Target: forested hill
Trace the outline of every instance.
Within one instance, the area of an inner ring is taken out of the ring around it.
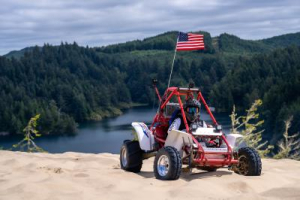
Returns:
[[[226,34],[222,34],[218,37],[214,38],[215,41],[216,39],[216,46],[221,52],[234,53],[241,55],[254,54],[269,52],[274,50],[278,48],[283,48],[292,45],[300,46],[300,33],[287,34],[270,38],[261,40],[245,40],[241,39],[236,36],[227,34],[225,33]]]
[[[291,132],[295,133],[300,130],[300,47],[292,46],[285,49],[278,50],[266,55],[258,55],[251,58],[244,58],[242,57],[236,61],[233,68],[227,72],[226,76],[219,82],[215,84],[210,92],[210,97],[212,100],[212,104],[219,108],[227,111],[234,103],[240,111],[247,107],[258,98],[262,99],[264,103],[261,110],[260,110],[263,115],[268,133],[273,132],[275,139],[284,131],[283,121],[289,117],[294,116],[292,123]]]
[[[74,132],[76,123],[88,120],[98,120],[104,117],[119,114],[121,108],[128,107],[133,102],[152,104],[155,96],[151,87],[151,78],[157,78],[159,82],[158,86],[161,92],[165,89],[170,71],[176,39],[176,32],[168,32],[158,36],[105,47],[92,48],[86,47],[80,47],[76,44],[62,44],[58,46],[45,45],[41,47],[33,47],[13,52],[0,58],[0,85],[1,91],[0,114],[0,132],[20,133],[28,120],[37,113],[41,113],[40,129],[44,133],[54,134]],[[282,97],[281,93],[276,95],[268,90],[272,87],[275,92],[285,91],[285,87],[293,87],[298,88],[299,72],[299,55],[300,33],[283,35],[268,39],[252,41],[243,39],[227,34],[212,38],[208,32],[199,32],[204,34],[206,47],[205,51],[183,52],[177,53],[171,85],[185,86],[191,81],[201,88],[207,100],[220,110],[231,111],[233,104],[237,104],[240,110],[247,109],[255,98],[262,98],[266,101],[263,118],[268,119],[267,128],[273,131],[279,131],[285,117],[293,113],[297,118],[297,113],[292,112],[293,108],[299,105],[299,92],[293,94],[293,98]],[[280,110],[268,107],[273,100],[279,105],[286,106],[285,112],[282,118],[275,118]],[[282,73],[287,74],[291,73],[297,77],[292,81]],[[297,45],[283,49],[292,44]],[[284,86],[285,82],[291,85]],[[267,72],[262,71],[266,67]],[[265,93],[270,95],[265,97]]]
[[[0,57],[0,86],[1,90],[0,113],[0,132],[20,133],[28,120],[37,113],[41,113],[41,118],[39,124],[43,133],[70,133],[74,132],[75,126],[75,122],[81,122],[87,120],[97,120],[103,117],[121,113],[118,109],[129,105],[131,98],[128,88],[124,85],[124,81],[127,75],[121,72],[114,63],[114,61],[104,56],[97,55],[95,51],[87,48],[83,48],[74,43],[73,45],[63,44],[58,47],[54,47],[46,45],[41,48],[36,47],[19,60]]]
[[[167,50],[174,51],[174,49],[178,32],[172,31],[174,32],[169,32],[153,37],[147,38],[143,40],[139,40],[127,42],[125,43],[106,46],[107,47],[96,48],[98,52],[112,53],[116,53],[132,51],[139,50]],[[212,45],[212,39],[209,33],[205,32],[196,32],[196,33],[205,35],[204,36],[204,41],[206,45],[206,47],[204,51],[201,52],[208,53],[213,53],[214,49]]]
[[[194,33],[204,34],[205,50],[200,52],[207,53],[214,53],[219,51],[225,53],[235,53],[241,55],[257,53],[269,52],[278,48],[283,48],[292,45],[300,45],[300,33],[287,34],[266,39],[258,40],[245,40],[240,38],[236,36],[225,33],[218,36],[212,38],[210,34],[202,31]],[[125,52],[137,50],[173,50],[176,42],[177,32],[169,32],[153,37],[142,40],[138,40],[124,43],[106,46],[107,47],[95,48],[99,51],[107,53],[112,53]]]

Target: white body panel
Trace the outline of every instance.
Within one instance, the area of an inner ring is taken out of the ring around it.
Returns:
[[[215,132],[215,128],[203,128],[199,127],[194,133],[193,131],[193,135],[202,136],[221,136],[222,134],[221,130],[220,132]]]
[[[185,145],[191,145],[193,144],[193,140],[190,134],[187,133],[182,131],[176,130],[171,130],[170,132],[169,130],[168,136],[165,143],[165,146],[170,146],[174,147],[180,152],[184,144]]]
[[[231,148],[234,148],[236,144],[236,140],[239,138],[242,138],[243,136],[239,134],[229,134],[225,136],[227,137],[226,138]]]
[[[136,132],[139,140],[140,148],[145,151],[149,151],[153,150],[154,141],[154,137],[152,133],[148,128],[147,125],[141,122],[132,122],[132,125]]]

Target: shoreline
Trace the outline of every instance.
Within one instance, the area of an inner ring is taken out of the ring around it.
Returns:
[[[94,122],[100,121],[104,119],[110,118],[112,117],[116,117],[122,115],[124,111],[125,110],[137,107],[147,107],[148,105],[149,104],[137,103],[132,103],[128,104],[121,104],[116,107],[109,107],[105,110],[100,110],[102,109],[97,110],[93,113],[92,114],[89,118],[82,123],[87,122],[91,122],[96,121]]]
[[[116,108],[109,108],[108,110],[104,111],[103,110],[101,114],[95,114],[98,115],[94,117],[90,117],[90,119],[87,119],[80,123],[76,122],[77,126],[76,125],[76,130],[74,133],[56,134],[48,134],[42,135],[42,137],[49,136],[69,136],[76,135],[78,130],[78,126],[80,126],[80,124],[92,122],[99,122],[106,119],[110,118],[114,118],[120,116],[124,113],[124,111],[132,108],[141,107],[148,107],[148,104],[138,103],[132,103],[130,104],[122,104],[120,105]],[[10,133],[5,131],[1,131],[3,132],[0,132],[0,138],[6,138],[16,136],[23,136],[23,134],[16,134],[18,133],[12,134]]]

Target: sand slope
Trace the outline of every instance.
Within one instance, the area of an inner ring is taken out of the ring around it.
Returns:
[[[300,162],[291,160],[280,160],[264,159],[262,176],[258,177],[247,177],[238,175],[226,169],[221,169],[216,172],[206,172],[194,169],[192,174],[186,172],[182,174],[180,179],[176,181],[160,181],[155,179],[152,171],[153,159],[145,160],[141,173],[137,174],[121,171],[119,163],[119,156],[111,154],[88,154],[76,153],[52,154],[43,154],[39,153],[35,154],[5,151],[0,151],[0,199],[14,200],[21,199],[44,200],[53,200],[60,199],[64,200],[89,199],[125,199],[123,200],[144,199],[222,199],[300,199]]]

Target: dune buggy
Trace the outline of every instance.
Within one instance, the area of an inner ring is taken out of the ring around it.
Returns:
[[[157,179],[166,180],[174,180],[179,178],[182,170],[182,165],[186,165],[188,169],[196,168],[208,171],[214,171],[222,167],[227,167],[237,173],[248,176],[259,176],[261,173],[262,166],[260,157],[256,151],[249,147],[245,147],[237,148],[236,143],[237,139],[243,137],[238,134],[224,134],[221,127],[216,121],[199,88],[191,86],[187,88],[175,87],[169,87],[161,98],[156,85],[156,81],[152,82],[160,103],[159,107],[151,125],[148,127],[144,122],[131,122],[136,134],[136,140],[124,140],[120,153],[120,164],[122,169],[132,172],[140,172],[142,166],[143,160],[155,156],[154,165],[154,174]],[[211,118],[213,123],[209,128],[198,127],[189,127],[184,110],[182,102],[188,98],[197,98],[202,104]],[[186,131],[173,130],[168,133],[168,129],[170,125],[172,117],[176,112],[180,112],[185,125]]]

